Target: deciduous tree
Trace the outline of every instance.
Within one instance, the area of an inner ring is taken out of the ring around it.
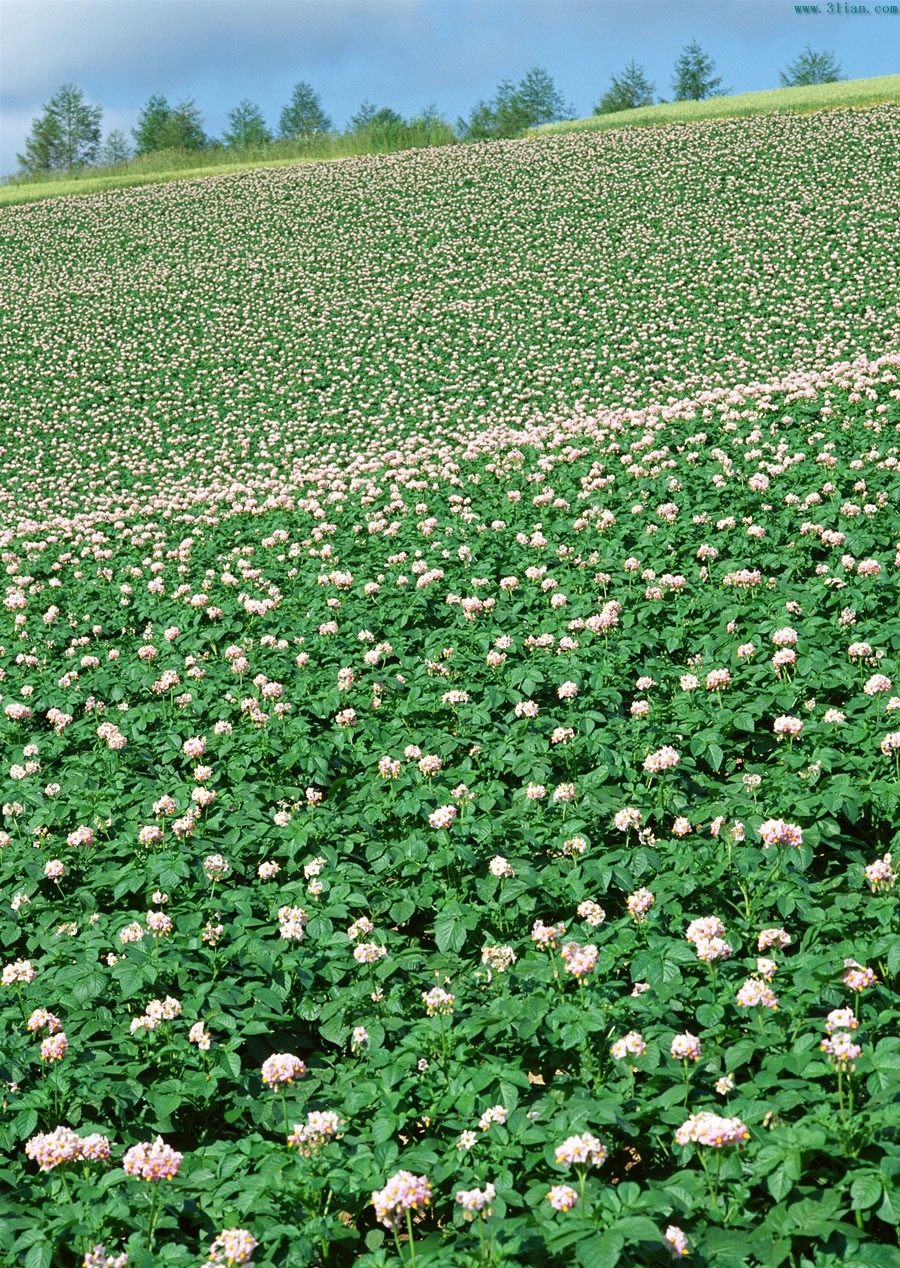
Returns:
[[[300,82],[294,88],[289,103],[281,112],[279,123],[279,135],[290,140],[328,132],[332,126],[332,120],[323,110],[319,95],[308,82]]]
[[[100,150],[102,107],[88,105],[83,90],[67,82],[50,99],[44,109],[43,114],[33,121],[31,132],[26,140],[25,154],[16,156],[24,173],[33,174],[43,171],[58,170],[69,171],[96,161]]]
[[[695,39],[684,48],[675,65],[672,83],[675,101],[701,100],[714,96],[726,95],[730,90],[721,87],[722,78],[714,76],[715,62],[703,50]]]
[[[643,69],[632,59],[627,65],[621,75],[611,77],[611,85],[594,109],[594,114],[605,114],[652,105],[655,84],[648,80]]]
[[[228,129],[222,134],[225,145],[232,148],[242,148],[263,145],[269,142],[272,138],[260,108],[246,98],[228,113]]]
[[[841,77],[841,66],[835,59],[833,52],[815,52],[807,45],[794,61],[787,66],[786,71],[779,72],[782,87],[805,86],[838,81]]]
[[[549,75],[543,68],[533,67],[516,86],[509,80],[502,81],[492,101],[479,101],[472,110],[468,120],[460,119],[457,126],[460,135],[470,140],[521,136],[528,128],[574,116],[574,107],[565,103]]]

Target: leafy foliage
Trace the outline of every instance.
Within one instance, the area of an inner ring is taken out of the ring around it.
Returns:
[[[620,76],[612,76],[610,87],[601,98],[594,110],[594,114],[606,114],[653,105],[654,84],[648,80],[643,69],[632,58]]]
[[[675,101],[700,100],[719,95],[726,95],[730,90],[721,88],[722,81],[721,77],[714,76],[715,63],[695,39],[685,46],[676,62],[672,82]]]
[[[896,1266],[899,1083],[897,898],[900,408],[890,277],[897,266],[890,170],[896,110],[679,129],[679,139],[570,137],[274,172],[17,210],[0,217],[0,294],[20,341],[4,352],[2,488],[0,937],[3,943],[0,1255],[13,1264],[78,1264],[99,1243],[134,1266],[188,1265],[240,1244],[258,1265],[512,1264],[662,1266],[686,1248],[695,1263]],[[797,160],[814,147],[830,161],[834,222],[803,214],[821,175]],[[854,252],[837,250],[845,205],[866,208],[852,223]],[[745,152],[766,165],[734,184]],[[725,255],[704,217],[732,233]],[[639,258],[621,250],[645,226]]]
[[[239,149],[268,144],[272,137],[260,108],[247,99],[243,99],[228,115],[228,128],[222,136],[226,146]]]
[[[171,108],[164,95],[153,95],[141,110],[136,128],[132,130],[135,143],[135,152],[139,156],[170,149],[201,150],[207,146],[208,140],[203,129],[201,116],[194,100],[188,99]]]
[[[281,113],[279,121],[279,136],[296,139],[327,133],[332,126],[331,118],[324,112],[319,95],[311,85],[305,82],[301,82],[294,86],[290,100]]]
[[[45,107],[42,115],[33,121],[32,129],[26,140],[24,155],[17,155],[23,173],[34,174],[55,170],[71,172],[74,168],[96,162],[100,147],[102,107],[89,105],[82,90],[71,83],[66,83],[55,93]]]
[[[839,81],[841,77],[841,67],[832,52],[823,51],[819,52],[813,51],[808,44],[793,62],[789,64],[786,71],[778,72],[782,87],[809,86]]]
[[[574,108],[566,103],[546,70],[535,66],[527,72],[517,86],[508,80],[503,80],[491,102],[480,101],[473,107],[468,120],[458,120],[458,131],[465,140],[479,140],[516,137],[522,135],[528,128],[574,117]]]

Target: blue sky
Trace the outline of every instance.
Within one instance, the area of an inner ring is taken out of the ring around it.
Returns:
[[[308,80],[319,92],[325,109],[341,129],[364,99],[409,115],[432,102],[453,122],[480,98],[490,98],[502,78],[518,80],[530,66],[543,65],[580,116],[588,114],[611,79],[632,57],[642,64],[661,95],[669,96],[673,64],[684,45],[695,37],[716,62],[717,71],[734,93],[778,87],[778,73],[806,46],[835,53],[847,79],[900,73],[900,15],[876,15],[873,0],[866,0],[868,14],[843,13],[798,16],[793,0],[0,0],[0,174],[12,173],[35,115],[63,82],[74,82],[104,108],[104,127],[130,131],[149,95],[162,92],[173,103],[192,96],[201,110],[207,132],[216,136],[226,127],[228,111],[244,97],[258,103],[273,128],[297,81]]]

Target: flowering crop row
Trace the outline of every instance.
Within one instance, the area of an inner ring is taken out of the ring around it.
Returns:
[[[599,181],[657,165],[692,208],[699,137],[737,162],[754,139],[781,183],[799,180],[789,146],[861,145],[875,156],[897,113],[881,110],[805,121],[764,120],[635,137],[571,138],[230,179],[3,213],[0,232],[34,252],[26,277],[33,342],[8,343],[7,405],[23,423],[7,440],[0,604],[0,896],[2,1067],[0,1254],[29,1267],[167,1264],[577,1264],[896,1265],[900,1045],[895,821],[900,798],[900,354],[844,359],[846,314],[815,308],[846,262],[772,243],[773,286],[808,306],[812,345],[789,355],[743,282],[733,302],[770,362],[726,359],[733,383],[704,382],[699,346],[668,343],[665,394],[629,340],[614,355],[633,366],[612,409],[614,376],[598,370],[588,398],[561,371],[561,400],[504,400],[500,377],[550,393],[550,371],[515,361],[524,327],[505,329],[513,300],[548,322],[547,357],[560,359],[577,270],[556,293],[563,244],[580,241],[603,295],[612,283],[591,196]],[[763,174],[719,186],[735,252],[779,215],[818,242],[802,196],[770,206]],[[889,326],[875,303],[886,251],[876,191],[855,231],[867,343],[880,352]],[[490,377],[493,396],[462,410],[410,365],[430,348]],[[701,233],[691,269],[709,340],[719,340],[721,261]],[[80,243],[66,300],[43,248],[67,223]],[[414,181],[430,201],[437,264],[415,260]],[[636,263],[625,290],[649,324],[669,292],[647,263],[647,299]],[[428,335],[430,304],[452,277],[458,293],[446,345]],[[538,241],[527,270],[498,273],[503,250]],[[511,192],[492,221],[480,201],[498,180]],[[359,343],[359,330],[391,318],[382,345]],[[322,225],[296,233],[301,206],[321,208]],[[518,191],[545,182],[526,223]],[[461,298],[479,272],[491,285],[477,302]],[[380,418],[370,437],[345,405]],[[825,291],[789,272],[821,267]],[[862,163],[839,185],[851,199]],[[335,331],[359,348],[355,368]]]

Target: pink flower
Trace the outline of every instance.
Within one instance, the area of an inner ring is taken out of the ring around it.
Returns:
[[[673,768],[679,764],[680,756],[675,749],[670,746],[663,746],[661,749],[648,755],[644,760],[643,769],[649,773],[654,774]]]
[[[149,1182],[155,1182],[161,1179],[171,1180],[178,1175],[184,1156],[170,1147],[158,1136],[154,1142],[137,1144],[127,1151],[123,1160],[123,1167],[127,1175],[139,1177]]]
[[[891,679],[882,674],[875,674],[870,677],[863,686],[864,693],[870,696],[885,692],[889,692],[892,686]]]
[[[760,1006],[776,1011],[778,1007],[778,1000],[766,982],[754,977],[749,977],[739,989],[736,995],[736,1004],[740,1007],[750,1008]]]
[[[39,1008],[34,1010],[28,1019],[27,1024],[28,1031],[33,1033],[39,1030],[46,1028],[51,1035],[58,1033],[62,1028],[61,1023],[57,1017],[44,1008]]]
[[[564,962],[565,971],[579,979],[587,976],[596,967],[599,956],[598,948],[592,944],[582,945],[574,941],[564,944],[561,950],[561,955]]]
[[[147,914],[147,927],[154,936],[162,936],[170,933],[173,927],[173,923],[170,917],[164,912],[150,910]]]
[[[426,1007],[428,1017],[437,1014],[452,1014],[455,996],[438,985],[426,992],[422,992],[422,1000]]]
[[[557,939],[562,937],[567,927],[562,923],[555,925],[544,925],[542,921],[538,919],[533,924],[531,935],[532,941],[540,946],[555,947]]]
[[[852,1009],[846,1008],[840,1008],[831,1011],[826,1018],[826,1031],[830,1036],[837,1030],[858,1030],[858,1021]]]
[[[304,1062],[294,1055],[289,1053],[272,1054],[265,1060],[261,1068],[261,1076],[264,1083],[270,1087],[275,1087],[281,1084],[291,1084],[295,1078],[301,1078],[307,1073],[307,1068]]]
[[[781,738],[786,735],[791,738],[795,738],[800,735],[804,728],[804,724],[801,719],[787,715],[777,717],[773,725],[773,729],[777,737]]]
[[[643,923],[646,919],[646,913],[655,901],[654,895],[647,889],[643,887],[628,897],[627,906],[629,912],[637,923]]]
[[[457,815],[457,807],[453,805],[447,805],[439,807],[429,815],[429,823],[432,827],[437,829],[448,828],[452,825]]]
[[[230,871],[230,865],[223,855],[219,854],[213,854],[206,857],[203,864],[203,868],[208,879],[213,882],[217,882],[227,876]]]
[[[40,1052],[42,1062],[53,1063],[63,1060],[68,1047],[68,1039],[62,1030],[52,1033],[42,1041]]]
[[[831,1059],[836,1068],[855,1070],[854,1062],[862,1054],[862,1047],[852,1039],[851,1034],[840,1031],[835,1031],[830,1038],[823,1039],[820,1044],[820,1050],[826,1053]]]
[[[787,823],[782,820],[766,820],[758,830],[763,839],[766,848],[776,845],[786,845],[799,849],[802,844],[802,831],[799,826]]]
[[[382,1190],[373,1191],[371,1200],[379,1221],[388,1228],[400,1228],[405,1221],[407,1211],[422,1211],[431,1203],[431,1189],[428,1179],[424,1176],[417,1176],[405,1170],[401,1170],[390,1178]]]
[[[568,1185],[560,1184],[551,1187],[547,1195],[547,1199],[554,1210],[565,1212],[572,1210],[578,1205],[579,1199],[578,1193]]]
[[[672,1225],[667,1228],[664,1236],[664,1240],[668,1247],[673,1258],[682,1258],[688,1256],[689,1252],[688,1242],[686,1236],[682,1230],[676,1226]]]
[[[555,1148],[555,1159],[558,1164],[567,1165],[585,1165],[599,1168],[605,1161],[608,1155],[608,1151],[598,1138],[587,1132],[577,1135],[572,1135]]]
[[[709,1111],[702,1111],[691,1116],[675,1133],[676,1144],[685,1145],[692,1142],[718,1148],[741,1144],[749,1138],[750,1134],[745,1124],[738,1118],[723,1118]]]
[[[859,993],[876,982],[876,976],[871,968],[861,966],[855,960],[849,959],[844,961],[846,971],[843,975],[842,980],[852,991]]]
[[[866,879],[873,893],[892,890],[897,880],[897,876],[892,867],[892,856],[889,851],[880,859],[865,867]]]
[[[227,1265],[250,1264],[252,1254],[258,1244],[257,1240],[247,1229],[231,1228],[222,1231],[211,1244],[207,1262]]]
[[[89,1251],[84,1256],[82,1268],[127,1268],[128,1254],[124,1252],[118,1255],[107,1254],[103,1243],[98,1243]]]
[[[624,1059],[628,1056],[641,1056],[646,1050],[646,1044],[641,1034],[633,1031],[628,1033],[613,1043],[610,1050],[613,1057],[619,1060]]]
[[[783,949],[792,944],[792,939],[788,933],[782,928],[769,928],[761,931],[758,936],[758,950],[761,951],[774,947],[779,949]]]
[[[49,1133],[36,1135],[27,1141],[25,1148],[26,1155],[38,1164],[41,1171],[50,1171],[55,1167],[69,1162],[81,1160],[81,1140],[73,1130],[66,1126],[61,1126]]]
[[[296,1147],[301,1155],[308,1157],[331,1140],[340,1139],[343,1134],[340,1129],[342,1122],[338,1113],[330,1110],[324,1111],[310,1111],[305,1124],[294,1124],[293,1132],[288,1136],[287,1144],[291,1147]]]
[[[484,1190],[475,1189],[467,1191],[463,1190],[457,1191],[454,1199],[463,1207],[463,1219],[472,1220],[476,1214],[480,1214],[482,1219],[486,1219],[493,1213],[491,1204],[496,1196],[496,1188],[492,1183],[488,1183]]]
[[[695,1036],[687,1032],[673,1038],[670,1048],[671,1055],[677,1059],[697,1061],[701,1055],[701,1047],[699,1039]]]
[[[2,985],[7,986],[17,983],[27,984],[34,980],[36,972],[29,960],[18,959],[4,967],[2,973]]]

